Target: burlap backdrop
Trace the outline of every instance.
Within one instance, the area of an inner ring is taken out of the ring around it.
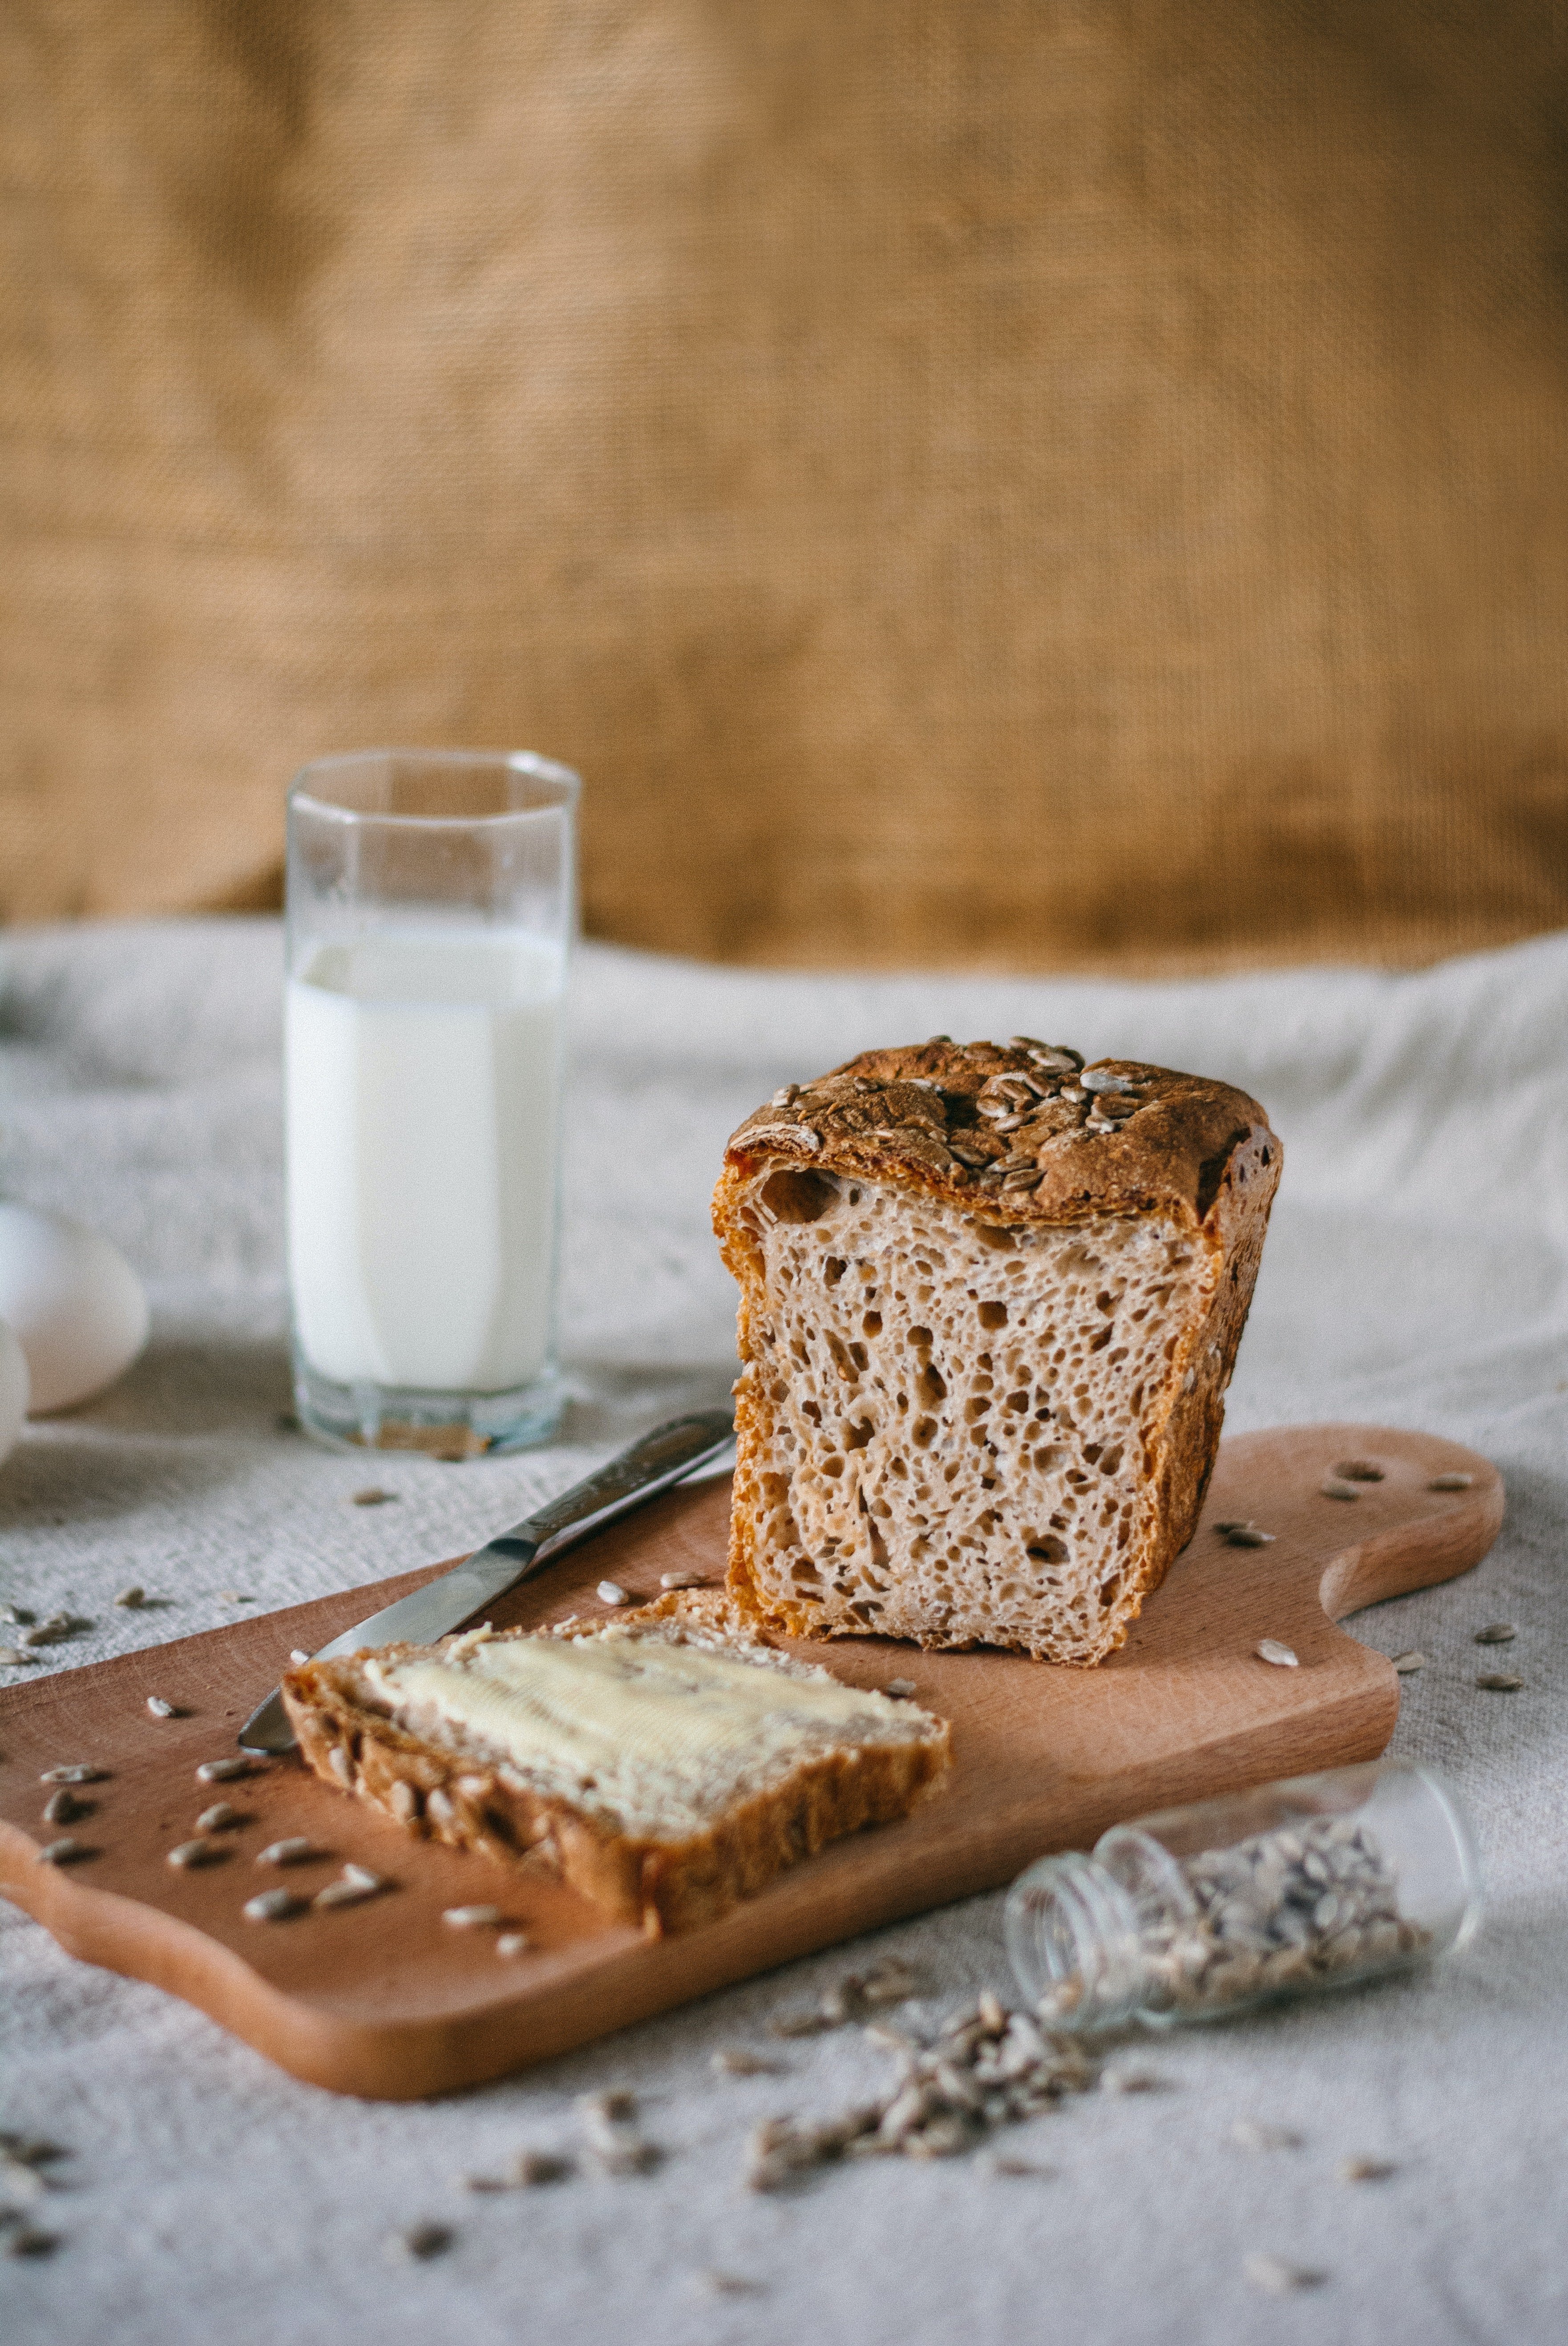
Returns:
[[[261,903],[276,885],[283,784],[308,754],[380,742],[529,745],[584,770],[589,925],[631,942],[750,959],[1189,962],[1368,952],[1404,959],[1568,920],[1568,523],[1563,11],[1560,5],[1083,0],[9,0],[3,27],[5,434],[0,860],[10,916]]]

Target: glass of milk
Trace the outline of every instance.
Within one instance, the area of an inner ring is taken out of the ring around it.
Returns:
[[[297,1409],[306,1429],[333,1446],[412,1449],[456,1459],[545,1440],[561,1416],[555,1299],[564,1009],[575,906],[575,821],[579,779],[565,768],[524,753],[382,751],[331,758],[305,767],[290,790],[288,817],[286,1060],[287,1219]]]

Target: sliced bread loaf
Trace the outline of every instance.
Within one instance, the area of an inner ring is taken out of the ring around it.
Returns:
[[[1024,1038],[959,1047],[943,1036],[921,1046],[871,1052],[802,1089],[789,1085],[732,1137],[713,1209],[724,1259],[740,1285],[738,1449],[728,1586],[746,1615],[799,1637],[878,1633],[944,1647],[985,1641],[1068,1663],[1094,1664],[1113,1650],[1196,1526],[1280,1168],[1280,1147],[1257,1103],[1227,1085],[1124,1060],[1084,1068],[1079,1054]]]
[[[614,1916],[657,1935],[713,1920],[799,1858],[860,1827],[897,1820],[939,1783],[950,1761],[947,1724],[907,1702],[842,1684],[823,1670],[777,1650],[735,1619],[727,1600],[674,1596],[606,1619],[572,1620],[540,1633],[473,1631],[427,1648],[401,1645],[297,1667],[283,1679],[283,1698],[305,1759],[319,1776],[361,1797],[415,1831],[515,1866],[545,1867]]]

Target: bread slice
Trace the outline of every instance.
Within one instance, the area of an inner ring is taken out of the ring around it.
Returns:
[[[910,1703],[841,1684],[824,1670],[778,1651],[737,1620],[727,1600],[674,1596],[606,1619],[574,1619],[539,1633],[474,1631],[428,1648],[402,1645],[297,1667],[283,1680],[283,1697],[303,1755],[313,1770],[421,1832],[514,1866],[544,1867],[615,1917],[656,1935],[708,1923],[834,1838],[901,1817],[940,1783],[950,1761],[947,1724]]]
[[[1282,1155],[1261,1107],[1232,1086],[1128,1060],[1098,1062],[1023,1037],[958,1046],[942,1036],[921,1046],[869,1052],[802,1090],[789,1085],[733,1135],[713,1206],[721,1252],[740,1287],[736,1481],[728,1586],[747,1617],[799,1637],[879,1633],[941,1647],[989,1642],[1054,1660],[1093,1665],[1113,1651],[1195,1527],[1221,1432],[1224,1398],[1252,1292]]]

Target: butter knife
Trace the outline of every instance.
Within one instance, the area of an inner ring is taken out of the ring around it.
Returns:
[[[321,1659],[396,1641],[425,1645],[453,1630],[578,1542],[719,1456],[734,1439],[730,1413],[716,1409],[675,1419],[642,1437],[588,1477],[428,1585],[370,1617],[325,1645],[313,1658]],[[238,1739],[241,1749],[256,1755],[280,1755],[293,1749],[295,1739],[278,1688],[249,1718]]]

